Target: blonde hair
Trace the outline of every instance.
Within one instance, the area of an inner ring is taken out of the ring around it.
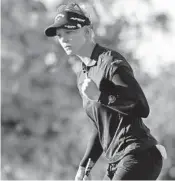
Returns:
[[[91,33],[90,32],[91,36],[91,39],[94,43],[95,39],[95,33],[93,27],[93,23],[91,18],[90,13],[92,10],[93,9],[92,6],[87,3],[79,3],[78,2],[79,6],[86,17],[89,18],[89,19],[91,23],[92,24],[88,25],[87,26]]]

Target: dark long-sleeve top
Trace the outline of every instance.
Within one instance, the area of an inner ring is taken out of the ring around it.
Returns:
[[[101,82],[100,89],[103,90],[104,93],[101,94],[101,97],[111,95],[116,95],[120,98],[114,104],[120,109],[127,112],[128,110],[131,113],[144,118],[148,117],[150,111],[148,103],[146,98],[140,86],[134,76],[132,72],[128,67],[122,66],[118,68],[117,69],[111,76],[112,81],[105,80]],[[118,86],[118,82],[119,78],[126,86],[127,84],[127,87],[119,85]],[[122,104],[124,102],[128,102],[128,105]]]
[[[85,166],[90,157],[95,163],[104,151],[106,156],[109,162],[114,162],[120,159],[129,152],[134,151],[145,149],[155,144],[156,144],[156,140],[152,137],[148,128],[146,127],[141,118],[142,117],[146,118],[149,114],[149,108],[148,103],[144,94],[140,86],[136,80],[134,76],[133,71],[131,67],[125,59],[118,53],[114,51],[109,52],[110,50],[100,46],[97,44],[92,53],[91,58],[97,62],[93,66],[87,67],[83,64],[83,69],[78,75],[78,87],[83,100],[84,108],[91,122],[93,127],[90,139],[84,156],[80,163],[81,166]],[[101,93],[98,101],[92,101],[83,96],[81,92],[81,86],[86,76],[86,75],[95,82]]]

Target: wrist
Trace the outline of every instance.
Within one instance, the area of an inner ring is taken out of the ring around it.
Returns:
[[[85,167],[83,166],[79,166],[78,169],[79,170],[83,172],[84,170],[85,172]]]
[[[90,157],[86,166],[85,173],[86,176],[89,176],[91,170],[95,164]]]

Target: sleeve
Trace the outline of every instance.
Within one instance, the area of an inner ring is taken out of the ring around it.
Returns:
[[[131,114],[134,106],[135,108],[136,97],[135,92],[131,92],[128,88],[128,85],[122,81],[118,74],[117,75],[114,81],[113,77],[116,71],[117,70],[121,67],[127,67],[130,72],[133,76],[133,72],[132,69],[127,61],[122,57],[120,58],[119,56],[117,57],[113,55],[111,57],[106,65],[106,67],[104,75],[99,85],[99,89],[101,92],[98,102],[99,102],[110,109],[111,109],[123,115],[127,115]]]
[[[93,126],[92,131],[92,133],[90,139],[89,139],[85,154],[80,163],[80,166],[85,167],[88,161],[90,157],[91,159],[94,163],[95,164],[103,152],[103,151],[99,138],[98,134],[98,130],[96,129],[95,125],[91,125]]]
[[[99,99],[101,103],[109,100],[103,100],[110,95],[114,95],[118,98],[115,102],[115,107],[127,114],[133,114],[140,117],[146,118],[149,114],[149,106],[145,96],[140,86],[134,77],[133,71],[131,67],[128,62],[124,59],[118,59],[114,57],[113,56],[113,60],[108,66],[108,67],[105,79],[102,80],[100,84],[100,91],[102,92]]]
[[[136,79],[134,77],[132,73],[128,68],[129,67],[124,66],[120,66],[113,72],[112,79],[112,83],[113,81],[115,85],[116,83],[116,77],[119,75],[122,81],[126,84],[127,84],[127,91],[131,96],[135,97],[136,105],[133,110],[135,114],[144,118],[148,117],[150,111],[148,103],[144,93]]]

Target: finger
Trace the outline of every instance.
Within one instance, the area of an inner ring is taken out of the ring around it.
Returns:
[[[111,56],[111,51],[107,51],[105,54],[109,56]]]
[[[87,88],[89,83],[88,82],[84,82],[82,85],[83,88]]]
[[[104,53],[106,54],[104,55],[108,55],[108,51]]]
[[[85,98],[89,98],[88,97],[85,93],[86,92],[82,92],[82,94]]]
[[[87,83],[91,82],[91,79],[87,79],[85,80],[86,82]]]
[[[84,83],[87,84],[92,81],[91,80],[91,79],[88,78],[84,80]]]
[[[82,86],[81,91],[84,93],[86,89],[87,86]]]

